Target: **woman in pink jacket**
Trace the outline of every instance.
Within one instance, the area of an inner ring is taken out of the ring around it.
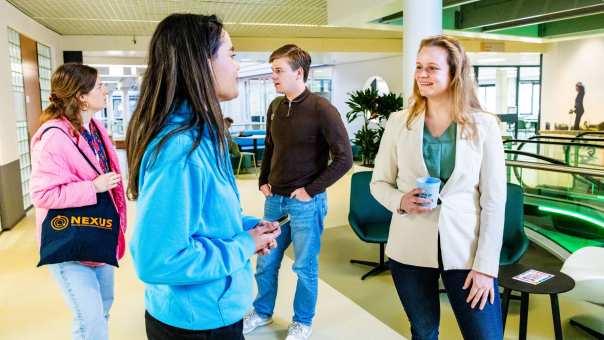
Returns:
[[[104,108],[107,92],[99,77],[96,69],[82,64],[68,63],[59,67],[52,76],[50,104],[45,110],[41,118],[42,125],[32,139],[32,172],[30,186],[32,200],[36,210],[37,235],[39,239],[41,225],[49,209],[56,209],[87,206],[96,204],[97,193],[109,192],[120,218],[120,229],[116,254],[117,260],[123,256],[125,247],[124,235],[126,228],[126,204],[117,154],[102,124],[92,118],[94,113]],[[108,314],[113,301],[114,267],[101,263],[79,262],[64,262],[47,266],[57,281],[73,314],[73,339],[108,339]],[[74,145],[74,141],[101,174],[100,177]]]

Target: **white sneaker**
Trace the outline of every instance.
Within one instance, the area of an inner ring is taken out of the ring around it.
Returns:
[[[288,330],[288,334],[285,340],[308,340],[312,332],[312,330],[311,326],[309,326],[296,322],[292,322],[289,327]]]
[[[273,321],[272,317],[268,317],[266,318],[256,313],[257,312],[253,309],[245,314],[243,320],[243,334],[247,334],[251,332],[257,328],[272,323]]]

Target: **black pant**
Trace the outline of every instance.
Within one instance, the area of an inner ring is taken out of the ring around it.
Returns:
[[[242,333],[243,325],[243,319],[231,325],[219,328],[207,330],[190,330],[174,327],[166,324],[156,319],[147,312],[145,312],[145,322],[147,337],[150,340],[245,340],[245,339]]]
[[[582,111],[576,111],[575,114],[575,120],[573,128],[575,130],[580,130],[580,123],[582,116],[584,112]]]

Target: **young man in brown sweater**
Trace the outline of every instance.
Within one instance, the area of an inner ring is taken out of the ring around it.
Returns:
[[[298,277],[294,303],[294,316],[288,331],[287,340],[309,339],[316,305],[318,286],[318,258],[322,231],[327,208],[326,188],[343,176],[352,166],[351,146],[342,120],[336,108],[319,95],[310,92],[305,86],[311,62],[310,54],[295,45],[285,45],[272,53],[269,60],[272,67],[272,79],[277,92],[285,95],[274,99],[267,112],[267,133],[259,183],[260,190],[266,198],[264,219],[274,222],[284,215],[289,215],[291,221],[283,226],[281,235],[277,240],[277,246],[268,256],[258,257],[256,272],[258,291],[253,310],[244,317],[244,334],[271,322],[277,293],[278,273],[285,250],[293,242],[295,257],[293,268]],[[333,160],[328,163],[330,152]]]

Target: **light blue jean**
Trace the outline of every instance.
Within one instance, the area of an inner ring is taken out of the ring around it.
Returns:
[[[114,299],[114,267],[107,265],[95,267],[85,266],[78,262],[63,262],[63,263],[47,265],[50,271],[58,282],[66,301],[73,313],[72,336],[73,340],[108,340],[108,324],[109,312]]]
[[[281,233],[277,240],[277,248],[273,249],[268,255],[258,257],[255,277],[258,288],[258,295],[254,303],[254,310],[262,316],[269,316],[273,314],[278,285],[278,273],[285,250],[293,243],[294,248],[295,260],[292,268],[298,277],[294,301],[294,310],[293,321],[311,326],[315,312],[318,289],[318,258],[320,250],[320,240],[324,225],[324,219],[327,213],[327,199],[325,193],[320,193],[307,202],[304,202],[278,195],[267,197],[265,204],[264,220],[275,221],[280,217],[286,214],[290,214],[290,222],[282,226]]]

